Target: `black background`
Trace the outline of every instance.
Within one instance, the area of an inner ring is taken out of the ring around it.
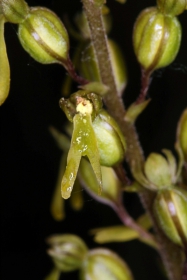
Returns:
[[[52,263],[46,252],[47,246],[44,240],[50,235],[56,233],[74,233],[83,238],[91,249],[98,246],[88,234],[89,229],[97,227],[119,224],[120,222],[113,211],[107,206],[102,205],[95,201],[83,191],[85,205],[81,212],[74,212],[67,201],[66,206],[66,219],[59,223],[54,221],[50,214],[49,207],[58,172],[59,162],[62,153],[57,147],[48,130],[50,124],[62,130],[65,118],[58,105],[61,94],[62,82],[66,74],[63,68],[58,65],[42,65],[34,61],[21,47],[17,38],[17,26],[12,24],[6,24],[5,33],[8,53],[11,69],[11,88],[9,96],[5,103],[1,108],[0,148],[1,210],[1,280],[20,279],[34,279],[39,280],[45,277],[52,267]],[[153,151],[160,152],[162,148],[173,149],[175,138],[177,122],[182,111],[187,106],[187,55],[186,51],[187,41],[187,11],[179,17],[182,24],[183,30],[182,44],[178,55],[174,63],[169,67],[156,71],[153,75],[153,80],[149,92],[152,102],[142,115],[138,118],[137,125],[140,139],[146,155]],[[148,1],[128,0],[124,6],[112,0],[108,2],[113,16],[113,28],[109,36],[116,40],[123,50],[126,59],[129,76],[129,81],[124,97],[125,104],[128,106],[137,98],[140,87],[140,70],[132,48],[132,36],[133,24],[137,16],[142,9],[155,5],[154,1]],[[162,273],[160,257],[151,249],[137,241],[125,243],[116,243],[106,244],[108,248],[115,251],[126,260],[133,272],[136,280],[157,279],[165,279]],[[81,9],[81,3],[77,0],[65,0],[41,1],[28,1],[29,6],[45,6],[53,10],[62,18],[66,13],[72,21],[75,12]],[[136,218],[143,211],[136,195],[125,195],[124,200],[130,213]],[[62,275],[62,279],[78,279],[77,272]],[[77,43],[71,39],[71,54],[75,50]]]

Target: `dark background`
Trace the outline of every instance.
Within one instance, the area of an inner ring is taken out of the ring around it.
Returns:
[[[50,214],[49,207],[58,172],[59,162],[62,153],[57,147],[48,130],[50,124],[62,130],[65,118],[58,105],[61,94],[62,81],[66,74],[63,68],[58,65],[42,65],[34,61],[21,47],[17,38],[17,26],[12,24],[6,24],[5,33],[8,53],[11,69],[11,88],[9,96],[5,103],[1,108],[0,146],[1,214],[1,280],[17,279],[38,280],[44,279],[52,267],[52,263],[46,252],[47,246],[44,240],[53,233],[71,233],[76,234],[83,238],[91,249],[98,246],[88,234],[89,229],[103,226],[107,226],[121,223],[110,208],[95,201],[83,191],[85,205],[81,212],[74,212],[67,201],[66,206],[66,219],[59,223],[54,221]],[[174,63],[169,67],[156,71],[153,75],[153,80],[149,92],[152,102],[142,115],[138,118],[137,125],[140,139],[146,155],[153,151],[160,152],[162,148],[173,149],[177,123],[181,113],[187,104],[187,57],[186,53],[187,41],[187,11],[179,17],[183,28],[183,36],[180,51]],[[123,98],[127,107],[137,98],[140,87],[140,70],[132,48],[132,34],[133,24],[137,16],[142,9],[155,5],[155,1],[148,1],[128,0],[124,6],[112,0],[109,3],[113,17],[113,28],[109,36],[116,40],[123,50],[127,65],[129,76],[129,82]],[[111,243],[106,246],[115,251],[126,260],[133,272],[136,280],[165,279],[162,273],[160,257],[151,249],[137,241],[125,243]],[[77,10],[82,9],[79,0],[65,0],[41,1],[28,1],[29,6],[45,6],[53,10],[62,18],[66,13],[71,21]],[[136,218],[143,211],[136,195],[125,195],[124,200],[130,213]],[[62,275],[62,279],[78,279],[77,272]],[[71,39],[71,54],[75,50],[77,43]]]

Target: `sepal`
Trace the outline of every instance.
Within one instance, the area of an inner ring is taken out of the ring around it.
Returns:
[[[8,59],[7,54],[5,41],[4,36],[4,30],[5,18],[1,13],[0,16],[0,106],[2,105],[8,96],[10,87],[10,68]]]
[[[132,103],[128,108],[125,114],[125,120],[131,124],[134,124],[137,118],[145,109],[148,105],[151,100],[152,99],[148,99],[148,100],[142,102],[138,104],[136,103]]]
[[[82,158],[79,171],[79,178],[81,183],[85,188],[89,194],[97,200],[109,205],[118,203],[119,201],[120,195],[121,183],[118,179],[114,171],[111,167],[107,167],[101,166],[102,180],[102,191],[100,195],[98,195],[98,188],[99,186],[95,176],[92,168],[90,164],[86,159]]]
[[[158,188],[162,188],[167,187],[172,185],[172,177],[170,169],[170,167],[167,161],[162,155],[155,153],[151,153],[148,157],[146,161],[144,166],[145,174],[148,180],[158,187]]]

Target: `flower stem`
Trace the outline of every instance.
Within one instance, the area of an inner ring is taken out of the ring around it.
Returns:
[[[151,80],[150,76],[152,72],[150,71],[145,71],[142,67],[141,72],[141,89],[140,94],[137,100],[136,99],[136,104],[138,104],[142,103],[145,99],[146,98],[149,87]]]
[[[134,220],[129,214],[126,210],[124,206],[121,204],[117,205],[116,204],[114,208],[113,208],[124,225],[132,229],[133,229],[138,232],[141,238],[150,242],[150,243],[154,243],[157,248],[157,243],[155,239],[152,235],[143,228],[137,224]]]
[[[63,65],[72,79],[80,85],[84,85],[88,83],[90,81],[88,81],[84,78],[80,76],[76,73],[75,68],[70,58],[68,58],[68,60],[64,62],[63,61]]]
[[[142,170],[144,159],[143,152],[139,142],[137,133],[134,125],[128,123],[124,120],[125,112],[125,108],[121,98],[118,94],[116,85],[111,64],[106,33],[104,27],[100,8],[94,4],[94,0],[82,0],[83,5],[90,29],[91,38],[102,82],[111,89],[109,92],[104,98],[104,102],[107,107],[108,111],[115,119],[117,121],[123,132],[127,142],[127,150],[126,159],[131,169]],[[151,217],[158,240],[160,244],[160,253],[170,280],[181,280],[182,274],[182,254],[180,249],[169,240],[161,231],[157,224],[152,210],[152,206],[155,194],[148,190],[144,190],[146,191],[140,194],[140,198],[144,207]]]

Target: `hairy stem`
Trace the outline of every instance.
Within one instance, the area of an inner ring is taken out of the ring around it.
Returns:
[[[126,159],[131,169],[132,170],[136,169],[141,171],[144,162],[144,158],[143,154],[142,149],[139,142],[135,127],[124,120],[125,110],[121,97],[119,97],[114,77],[109,54],[107,38],[103,24],[101,12],[101,8],[100,8],[94,4],[94,0],[82,0],[83,5],[85,12],[89,25],[91,33],[91,39],[95,53],[102,82],[110,88],[110,92],[104,97],[105,106],[106,105],[110,114],[115,118],[122,130],[125,136],[127,143],[127,150]],[[152,211],[152,206],[155,195],[151,192],[147,190],[140,195],[140,198],[144,207],[151,217],[153,222],[155,231],[157,235],[158,240],[160,244],[160,253],[164,263],[168,276],[170,280],[181,280],[182,274],[182,254],[179,248],[169,241],[164,235],[159,228],[156,222],[154,215]]]

